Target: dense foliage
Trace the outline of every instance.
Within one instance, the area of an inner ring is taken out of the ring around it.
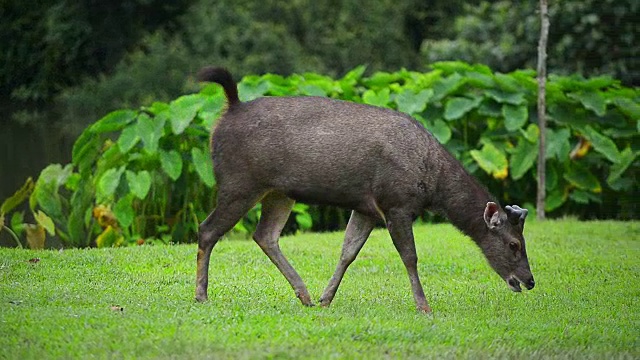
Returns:
[[[40,0],[35,7],[33,3],[16,0],[7,0],[0,3],[0,35],[0,46],[3,50],[0,54],[0,99],[6,99],[10,94],[14,99],[27,100],[49,100],[63,89],[76,85],[88,76],[96,76],[102,72],[111,71],[127,52],[137,45],[147,33],[176,27],[176,17],[185,11],[189,3],[185,0],[167,2],[150,0],[118,0],[105,2],[86,0]]]
[[[7,0],[1,4],[0,43],[0,103],[13,111],[34,108],[16,100],[47,100],[39,104],[49,111],[51,99],[56,101],[60,115],[66,122],[82,123],[121,107],[148,105],[153,100],[167,101],[183,94],[187,75],[204,64],[217,64],[229,67],[234,74],[275,73],[286,75],[311,71],[339,77],[359,64],[366,64],[369,71],[394,71],[404,67],[424,72],[433,61],[458,60],[489,65],[494,70],[505,72],[534,66],[538,31],[538,0],[512,1],[411,0],[364,2],[360,0],[319,1],[303,0],[287,2],[272,0],[184,0],[168,2],[148,0],[89,1],[47,0],[33,6],[20,0]],[[549,56],[549,73],[578,73],[588,76],[608,74],[628,85],[638,85],[640,51],[637,21],[638,2],[631,0],[568,0],[551,4],[551,25]]]
[[[117,110],[100,119],[85,130],[73,146],[73,163],[65,166],[55,164],[44,169],[36,183],[28,181],[24,188],[5,203],[0,211],[3,216],[30,195],[29,203],[44,242],[44,228],[67,246],[105,246],[150,241],[186,242],[195,240],[198,224],[214,206],[215,184],[209,152],[209,129],[224,108],[224,95],[217,84],[205,86],[200,93],[183,96],[169,103],[157,102],[137,110]],[[338,80],[314,73],[296,74],[286,77],[278,75],[247,76],[238,84],[241,100],[248,101],[260,96],[314,95],[325,96],[396,109],[416,118],[501,200],[533,208],[536,187],[535,166],[537,160],[539,131],[535,111],[537,87],[533,71],[517,71],[509,74],[493,73],[488,67],[457,62],[441,62],[433,65],[433,71],[422,73],[404,70],[393,73],[378,72],[366,78],[364,67],[357,67]],[[549,128],[547,134],[547,210],[551,215],[576,214],[583,217],[638,218],[639,170],[640,90],[622,87],[617,81],[605,77],[587,78],[554,76],[548,81]],[[327,209],[296,204],[292,227],[299,229],[326,229]],[[247,234],[255,225],[260,212],[258,206],[235,228]],[[23,215],[16,211],[11,219],[14,229],[22,229]]]
[[[579,1],[558,1],[549,3],[550,24],[547,61],[550,72],[560,74],[570,74],[577,73],[585,75],[609,74],[627,84],[639,85],[640,81],[640,49],[637,45],[640,34],[640,28],[636,25],[640,3],[634,0],[583,0]],[[465,4],[465,11],[452,22],[452,34],[444,38],[426,39],[422,46],[422,56],[429,62],[441,60],[460,60],[475,63],[483,63],[495,70],[504,72],[525,68],[536,68],[538,39],[539,33],[538,0],[521,1],[517,3],[502,0],[490,2],[484,1],[477,5]]]

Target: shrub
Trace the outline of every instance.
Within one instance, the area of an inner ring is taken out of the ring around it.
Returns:
[[[71,165],[51,165],[43,170],[37,182],[11,199],[11,206],[2,206],[2,217],[30,193],[30,208],[39,219],[37,226],[53,231],[65,246],[105,246],[151,242],[186,242],[195,240],[198,224],[214,206],[216,190],[209,152],[209,130],[224,108],[224,94],[216,84],[205,86],[200,93],[182,96],[169,103],[157,102],[137,110],[116,110],[85,129],[74,145]],[[416,118],[477,177],[502,199],[532,208],[536,191],[535,166],[537,161],[539,132],[536,111],[537,85],[534,72],[526,70],[505,74],[492,72],[488,67],[457,62],[441,62],[433,65],[432,71],[424,73],[403,70],[393,73],[379,72],[364,78],[364,67],[357,67],[338,80],[314,73],[296,74],[286,77],[277,75],[247,76],[238,84],[241,101],[248,101],[261,96],[315,95],[324,96],[397,109]],[[545,153],[547,158],[546,209],[551,215],[576,214],[584,217],[637,218],[638,164],[640,117],[640,90],[622,87],[618,81],[605,77],[590,78],[550,76],[547,94],[549,124]],[[294,208],[294,230],[321,229],[345,214],[326,214],[327,209],[299,204]],[[234,228],[241,233],[251,232],[259,216],[259,205]],[[12,224],[19,225],[22,215],[13,215]]]

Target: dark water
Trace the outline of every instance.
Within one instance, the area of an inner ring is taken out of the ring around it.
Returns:
[[[0,120],[0,203],[13,194],[22,186],[28,177],[32,177],[35,181],[43,168],[52,163],[68,164],[71,160],[71,150],[75,139],[81,130],[54,120],[52,116],[46,117],[42,116],[34,118],[24,124],[15,120],[5,111],[4,118]],[[15,246],[15,242],[6,231],[1,231],[0,236],[0,246]],[[19,209],[24,212],[26,221],[33,222],[27,204],[23,204]],[[8,225],[11,213],[4,222]]]
[[[36,180],[41,170],[49,164],[54,163],[60,163],[65,164],[71,162],[71,149],[78,131],[70,129],[57,122],[38,121],[24,124],[11,120],[5,119],[0,121],[0,203],[14,193],[24,182],[30,176]]]

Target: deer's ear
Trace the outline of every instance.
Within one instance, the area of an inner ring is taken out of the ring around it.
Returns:
[[[494,229],[501,225],[501,221],[499,213],[499,207],[496,203],[492,202],[487,202],[484,212],[484,218],[485,222],[490,229]]]

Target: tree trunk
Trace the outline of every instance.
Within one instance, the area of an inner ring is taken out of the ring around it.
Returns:
[[[540,133],[539,140],[539,149],[537,169],[537,176],[538,180],[536,206],[537,210],[537,218],[541,220],[545,219],[545,203],[546,191],[545,187],[546,179],[546,159],[545,154],[546,132],[546,103],[545,99],[546,93],[546,73],[547,45],[549,26],[548,7],[547,0],[540,0],[540,6],[541,28],[538,49],[538,64],[537,69],[538,91],[538,100],[537,107]]]

